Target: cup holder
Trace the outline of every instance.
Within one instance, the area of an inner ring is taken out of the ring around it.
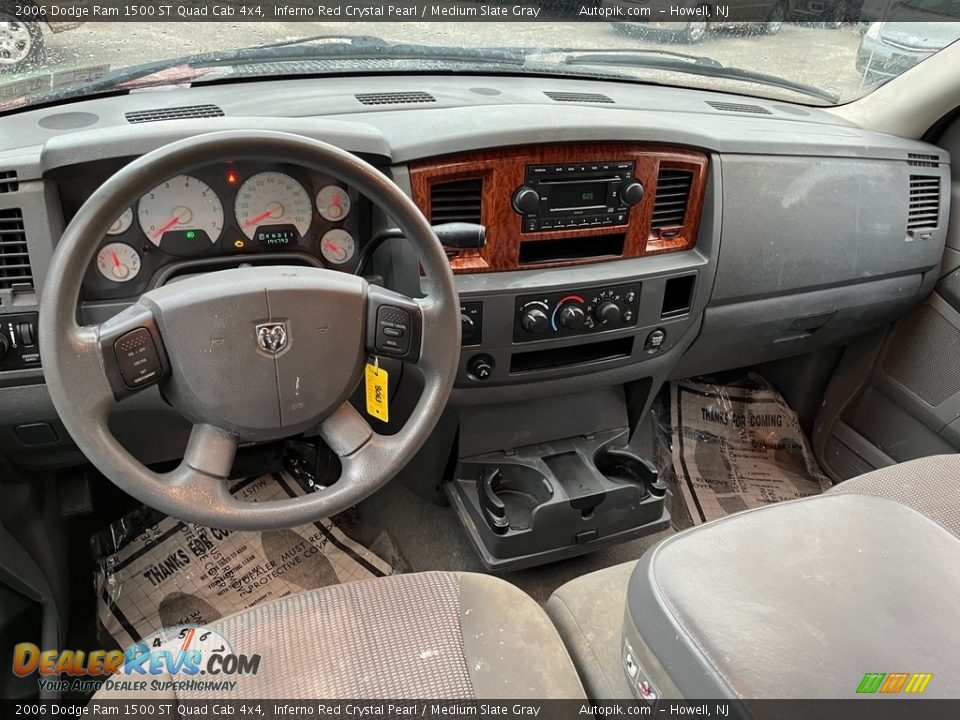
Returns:
[[[610,480],[617,482],[633,483],[643,488],[645,492],[656,497],[664,497],[666,493],[666,484],[659,479],[657,467],[650,461],[641,457],[626,449],[614,447],[607,445],[598,450],[594,457],[594,464],[601,473]]]
[[[504,534],[508,529],[523,530],[530,528],[535,508],[549,501],[553,495],[553,489],[545,477],[533,468],[519,465],[483,466],[478,474],[477,489],[481,505],[493,530],[499,534]]]
[[[579,555],[599,547],[656,532],[669,526],[669,514],[665,506],[666,487],[658,479],[656,466],[626,449],[627,429],[612,430],[511,449],[480,454],[458,460],[452,481],[444,484],[446,494],[485,566],[491,569],[519,569]]]

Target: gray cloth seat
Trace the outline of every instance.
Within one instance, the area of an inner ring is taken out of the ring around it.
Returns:
[[[886,467],[842,482],[830,489],[827,493],[855,493],[889,498],[917,510],[955,535],[960,536],[960,455],[940,455],[922,458]]]
[[[934,674],[923,697],[960,697],[960,603],[960,548],[958,514],[960,506],[960,456],[937,456],[882,469],[840,484],[826,494],[736,514],[673,536],[648,551],[638,563],[628,563],[583,576],[557,589],[546,606],[574,660],[589,697],[597,699],[631,697],[624,666],[625,633],[643,671],[652,679],[661,697],[857,697],[856,688],[866,672]]]
[[[214,692],[186,689],[158,694],[136,693],[137,699],[156,698],[185,701],[222,697],[243,698],[316,698],[467,699],[584,698],[582,686],[561,640],[546,614],[531,598],[511,584],[490,576],[470,573],[426,572],[337,585],[300,593],[254,607],[207,625],[228,639],[235,653],[261,654],[259,673],[229,678],[238,682],[235,690]],[[130,697],[130,693],[101,690],[95,699]]]

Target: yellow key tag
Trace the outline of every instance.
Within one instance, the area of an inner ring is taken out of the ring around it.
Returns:
[[[366,397],[367,413],[386,423],[388,421],[388,372],[376,363],[372,364],[368,362],[365,369]]]

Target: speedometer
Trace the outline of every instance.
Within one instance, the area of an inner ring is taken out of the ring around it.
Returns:
[[[155,188],[140,199],[138,213],[139,225],[151,242],[167,252],[178,255],[189,255],[201,252],[219,239],[223,226],[223,208],[220,199],[210,186],[195,177],[180,174]]]
[[[312,216],[312,206],[310,197],[302,185],[291,176],[277,172],[261,172],[247,179],[238,191],[235,210],[237,222],[244,234],[250,239],[262,239],[268,243],[278,236],[286,238],[291,227],[302,237],[308,233]]]

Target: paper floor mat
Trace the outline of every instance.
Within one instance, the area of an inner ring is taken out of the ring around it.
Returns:
[[[393,574],[391,565],[363,546],[349,539],[329,519],[291,529],[256,533],[211,529],[144,509],[123,518],[93,539],[99,567],[97,573],[98,621],[122,648],[160,629],[184,624],[201,625],[252,606],[312,588]],[[246,502],[259,502],[303,495],[301,487],[284,473],[240,481],[230,489],[234,496]]]
[[[680,494],[694,524],[699,524],[736,512],[778,502],[819,494],[830,487],[830,481],[822,475],[795,415],[776,391],[756,376],[752,376],[748,386],[727,386],[689,380],[671,383],[671,436],[672,459]]]

